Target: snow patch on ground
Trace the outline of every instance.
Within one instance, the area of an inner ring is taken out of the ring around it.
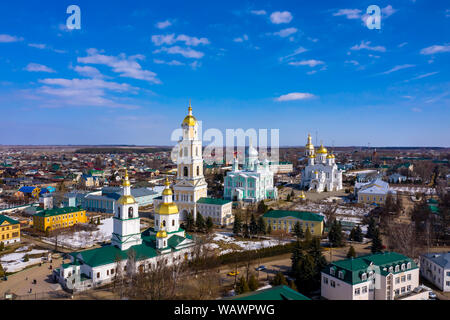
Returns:
[[[232,233],[215,233],[211,243],[209,245],[210,248],[216,249],[220,249],[220,255],[232,252],[236,252],[259,249],[267,247],[277,246],[277,245],[289,243],[289,241],[270,240],[254,241],[239,241],[232,237]],[[227,248],[228,245],[233,245],[234,248]],[[235,248],[239,246],[239,249]]]
[[[97,227],[100,229],[93,231],[83,231],[75,232],[71,234],[63,234],[58,237],[58,245],[61,245],[65,247],[76,249],[84,248],[88,248],[93,246],[97,243],[111,240],[113,229],[113,218],[106,218],[108,219],[101,220],[101,224]],[[45,242],[53,244],[55,243],[55,238],[54,237],[50,238],[44,238]]]
[[[8,272],[17,272],[22,270],[28,266],[40,263],[42,260],[40,257],[36,258],[29,258],[29,260],[25,262],[24,259],[25,255],[30,255],[47,253],[47,250],[42,250],[34,249],[30,251],[26,251],[31,247],[27,246],[23,246],[16,250],[16,252],[0,256],[0,262],[3,268]]]

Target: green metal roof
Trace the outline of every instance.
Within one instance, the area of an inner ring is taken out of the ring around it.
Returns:
[[[354,258],[336,261],[324,268],[322,272],[330,275],[330,268],[336,269],[336,273],[333,276],[338,278],[339,271],[342,271],[344,276],[342,280],[350,284],[357,284],[363,282],[362,278],[362,274],[371,270],[376,272],[375,266],[379,267],[380,274],[385,275],[389,274],[389,267],[393,266],[393,270],[391,273],[395,274],[405,271],[400,268],[399,272],[395,272],[395,266],[410,262],[411,264],[411,268],[406,270],[416,269],[417,267],[416,263],[411,258],[395,252],[382,252],[384,253],[371,254]],[[387,270],[382,270],[387,267]]]
[[[86,210],[76,207],[66,207],[62,208],[55,208],[51,209],[43,210],[35,214],[35,216],[47,217],[70,213],[75,212],[85,211]]]
[[[265,218],[278,218],[293,217],[301,220],[310,221],[315,221],[322,222],[324,218],[324,217],[318,214],[310,212],[303,211],[299,211],[277,210],[272,210],[270,211],[269,211],[262,216]]]
[[[112,245],[107,245],[100,248],[93,249],[79,252],[70,253],[70,255],[76,258],[80,255],[85,264],[94,267],[114,263],[118,259],[121,261],[127,259],[128,255],[127,255],[130,250],[134,250],[136,253],[136,260],[141,260],[156,257],[158,254],[155,248],[155,246],[148,242],[144,241],[141,245],[137,245],[132,247],[127,250],[123,251],[117,247]]]
[[[196,202],[199,203],[217,205],[224,205],[228,203],[230,203],[233,201],[222,199],[216,198],[202,197]]]
[[[5,221],[9,223],[10,224],[19,224],[19,221],[17,221],[4,215],[0,215],[0,225],[4,223]]]
[[[251,292],[236,296],[231,298],[233,300],[311,300],[311,299],[288,287],[284,285],[277,286],[267,289]]]

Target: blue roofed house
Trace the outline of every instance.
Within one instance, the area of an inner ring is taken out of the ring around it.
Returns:
[[[431,282],[442,291],[446,292],[450,292],[450,252],[443,252],[439,253],[427,253],[420,256],[420,274],[425,278]]]
[[[389,188],[389,183],[384,181],[378,178],[369,182],[362,183],[358,182],[355,183],[354,191],[357,198],[358,203],[362,203],[380,205],[384,204],[385,201],[388,194],[393,194],[391,195],[396,196],[396,191]]]

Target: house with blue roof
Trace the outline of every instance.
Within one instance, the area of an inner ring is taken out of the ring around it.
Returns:
[[[420,256],[420,274],[425,278],[431,282],[442,291],[446,292],[450,292],[450,252],[439,252],[435,253],[427,253]]]

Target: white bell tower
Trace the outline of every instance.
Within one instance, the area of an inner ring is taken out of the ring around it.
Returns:
[[[122,250],[126,250],[132,246],[141,244],[142,242],[140,230],[140,220],[138,210],[138,205],[131,193],[130,183],[127,170],[126,170],[124,179],[122,184],[123,186],[123,194],[115,203],[113,227],[113,231],[111,243]]]

